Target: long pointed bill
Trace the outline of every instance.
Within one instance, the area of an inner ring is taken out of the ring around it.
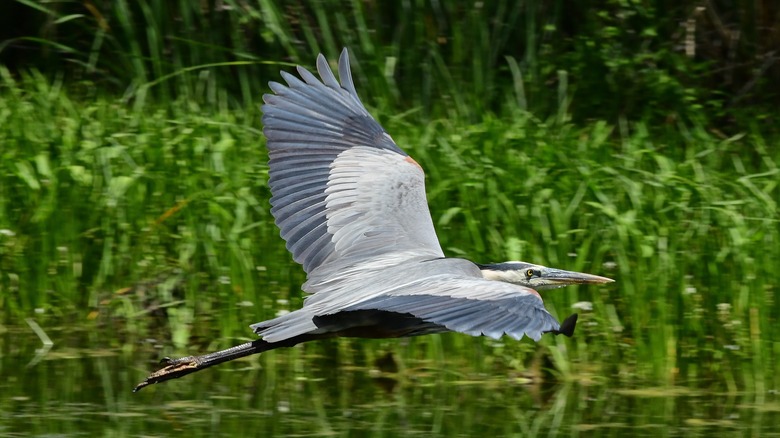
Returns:
[[[568,285],[583,284],[602,284],[614,282],[614,280],[609,278],[595,275],[571,271],[567,271],[553,268],[545,268],[541,273],[541,278],[538,280],[540,288],[549,287],[560,287]]]

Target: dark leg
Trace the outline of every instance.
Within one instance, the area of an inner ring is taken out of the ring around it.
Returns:
[[[223,350],[198,356],[189,356],[176,359],[165,358],[160,361],[165,366],[151,374],[134,388],[134,393],[149,385],[181,377],[224,362],[278,348],[294,346],[302,342],[323,338],[329,336],[302,335],[275,343],[270,343],[260,339]]]

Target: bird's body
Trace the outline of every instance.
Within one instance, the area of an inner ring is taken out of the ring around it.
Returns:
[[[272,213],[294,259],[303,266],[308,278],[302,289],[309,294],[302,308],[251,326],[261,339],[219,352],[167,361],[167,366],[149,376],[136,390],[153,383],[176,378],[222,362],[275,348],[291,346],[306,341],[340,336],[363,337],[401,337],[453,331],[496,338],[506,335],[520,340],[524,335],[536,340],[548,332],[572,335],[576,314],[561,324],[546,310],[536,289],[578,283],[606,283],[611,279],[518,262],[480,266],[464,259],[446,258],[440,246],[427,205],[422,168],[400,148],[366,110],[354,89],[346,49],[339,60],[339,84],[322,54],[316,61],[321,80],[300,66],[297,70],[302,80],[282,71],[287,86],[270,82],[271,94],[264,95],[263,121],[268,150]]]
[[[323,327],[318,324],[317,317],[336,315],[356,311],[376,310],[414,316],[427,330],[412,330],[416,334],[456,331],[476,336],[482,335],[498,338],[505,334],[519,340],[524,334],[538,340],[544,332],[559,330],[559,324],[544,308],[537,292],[524,287],[484,279],[479,268],[470,261],[454,258],[427,259],[419,257],[405,260],[393,266],[377,261],[345,271],[323,285],[327,288],[307,298],[302,308],[274,319],[253,325],[254,331],[266,341],[275,342],[306,333],[323,333],[335,330],[332,326]],[[349,318],[342,318],[340,329],[372,328],[365,320],[353,321]]]

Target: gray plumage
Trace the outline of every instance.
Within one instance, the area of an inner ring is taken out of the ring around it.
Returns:
[[[423,169],[395,143],[360,102],[350,73],[349,58],[345,48],[339,60],[339,83],[322,54],[317,59],[318,78],[302,67],[297,68],[300,79],[283,71],[281,75],[287,85],[270,82],[271,94],[263,95],[263,125],[268,147],[272,213],[291,254],[308,275],[303,290],[310,294],[300,309],[251,326],[260,339],[213,353],[163,360],[165,366],[150,375],[133,390],[179,377],[234,359],[303,342],[340,336],[365,337],[401,337],[453,331],[479,336],[540,339],[545,332],[572,335],[578,315],[572,315],[561,324],[545,309],[538,290],[574,284],[595,284],[613,281],[607,278],[520,262],[477,265],[464,259],[446,258],[439,244],[427,204]]]
[[[264,96],[263,122],[270,158],[270,177],[272,213],[295,260],[302,264],[309,277],[303,289],[311,294],[300,309],[272,320],[252,325],[255,332],[268,342],[275,342],[318,330],[315,317],[359,310],[375,310],[413,315],[423,324],[434,323],[442,329],[496,338],[506,334],[518,339],[525,335],[537,340],[546,332],[559,330],[560,325],[545,309],[538,293],[522,286],[485,280],[478,266],[466,260],[445,259],[437,239],[425,195],[423,171],[392,139],[370,115],[357,96],[350,72],[348,53],[344,50],[339,61],[339,84],[322,54],[316,61],[321,80],[302,67],[297,69],[302,80],[285,73],[281,74],[287,85],[271,83],[272,94]]]

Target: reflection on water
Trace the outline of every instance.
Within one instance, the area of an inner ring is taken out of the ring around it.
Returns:
[[[182,432],[189,436],[486,436],[684,436],[767,436],[780,434],[780,403],[775,392],[726,394],[693,388],[703,385],[664,387],[611,387],[608,379],[594,383],[542,384],[536,379],[473,370],[454,359],[401,363],[392,351],[380,354],[368,366],[338,359],[349,353],[350,342],[330,344],[331,348],[300,346],[290,350],[281,350],[230,363],[133,394],[130,389],[154,367],[146,352],[124,348],[82,349],[56,344],[39,363],[27,367],[41,342],[30,330],[22,327],[0,334],[0,436],[166,436]],[[81,345],[104,345],[94,332],[82,336]]]

